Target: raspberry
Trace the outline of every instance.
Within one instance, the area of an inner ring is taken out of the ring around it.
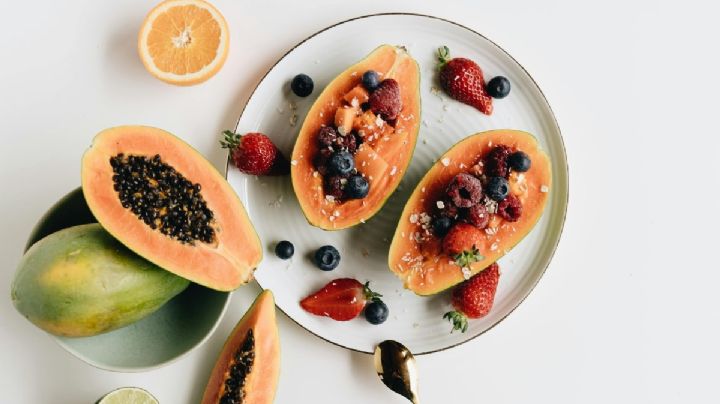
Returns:
[[[318,133],[318,143],[321,149],[332,148],[336,150],[344,149],[354,155],[358,145],[356,137],[352,134],[348,134],[347,136],[340,136],[334,128],[329,126],[323,126]]]
[[[518,220],[522,213],[522,206],[520,200],[512,194],[506,197],[505,199],[498,203],[497,213],[504,219],[510,222],[514,222]]]
[[[336,142],[339,136],[336,130],[329,126],[323,126],[318,133],[318,143],[321,148],[326,147],[332,147]]]
[[[482,197],[482,184],[479,179],[469,174],[464,173],[460,173],[453,178],[447,189],[447,194],[451,199],[455,206],[462,208],[468,208],[478,203]]]
[[[443,209],[437,209],[439,215],[441,216],[450,218],[454,220],[458,218],[460,213],[459,209],[450,199],[446,199],[442,201]]]
[[[314,160],[314,165],[316,169],[321,175],[325,175],[328,170],[328,161],[333,152],[330,148],[324,147],[319,150],[318,154]]]
[[[354,154],[357,148],[357,144],[355,136],[352,134],[347,134],[349,135],[339,137],[337,141],[338,146],[342,149],[346,149],[349,153]]]
[[[333,197],[337,200],[341,199],[344,193],[344,183],[347,180],[341,176],[330,176],[326,177],[325,176],[324,187],[325,194]]]
[[[475,226],[480,229],[486,228],[489,222],[490,216],[487,209],[485,205],[481,204],[477,204],[467,209],[464,213],[464,219],[469,223]]]
[[[496,176],[506,178],[509,176],[509,170],[507,160],[512,151],[510,147],[503,145],[498,145],[489,151],[484,160],[484,174],[489,177]]]

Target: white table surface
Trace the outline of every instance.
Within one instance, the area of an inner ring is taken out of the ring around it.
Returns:
[[[478,339],[454,349],[418,358],[423,403],[603,403],[720,402],[717,384],[720,338],[717,291],[720,286],[720,266],[716,260],[718,188],[718,50],[718,11],[691,1],[597,2],[594,6],[575,1],[321,1],[303,2],[214,0],[230,23],[232,43],[227,63],[217,76],[202,85],[183,89],[162,83],[145,72],[135,52],[137,30],[152,1],[3,1],[0,49],[0,170],[2,226],[0,233],[0,291],[0,399],[1,403],[90,403],[109,390],[131,384],[149,389],[165,404],[197,403],[220,346],[259,288],[248,285],[235,293],[230,310],[209,342],[174,364],[147,373],[125,374],[100,371],[72,357],[13,310],[8,289],[26,237],[36,220],[52,202],[79,184],[79,159],[94,134],[105,127],[133,123],[162,127],[183,137],[220,168],[226,155],[216,145],[221,129],[232,128],[250,91],[273,62],[297,42],[321,28],[346,18],[382,11],[411,11],[449,18],[481,32],[510,52],[537,80],[553,107],[565,137],[570,166],[570,206],[564,236],[549,270],[529,298],[505,321]],[[282,370],[276,403],[404,403],[377,380],[369,356],[345,351],[310,335],[281,314]]]

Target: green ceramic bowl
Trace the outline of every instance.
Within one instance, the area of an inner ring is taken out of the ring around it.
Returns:
[[[192,283],[186,290],[171,300],[155,313],[135,323],[117,330],[92,337],[70,338],[53,336],[64,349],[89,364],[102,369],[123,372],[134,372],[145,371],[166,365],[188,353],[208,339],[219,323],[229,303],[230,293],[215,291]],[[76,225],[96,222],[85,201],[80,188],[77,188],[55,203],[40,220],[32,231],[26,246],[26,250],[34,243],[47,235],[64,228]]]

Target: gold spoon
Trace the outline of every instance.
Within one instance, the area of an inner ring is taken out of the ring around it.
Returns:
[[[418,377],[417,366],[414,357],[407,347],[396,341],[390,340],[385,340],[376,346],[374,353],[374,362],[377,373],[383,383],[390,389],[406,398],[414,404],[419,404],[417,391],[418,387]]]

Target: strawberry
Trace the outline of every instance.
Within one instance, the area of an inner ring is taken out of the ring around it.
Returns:
[[[467,331],[468,325],[468,319],[474,319],[482,317],[489,313],[493,305],[499,279],[499,267],[497,263],[493,263],[482,271],[453,289],[452,294],[452,304],[456,310],[445,313],[444,318],[449,320],[453,325],[451,332],[457,330],[463,332]]]
[[[400,94],[400,88],[398,82],[393,79],[385,79],[380,84],[371,94],[369,98],[369,102],[370,108],[375,115],[379,115],[386,121],[391,121],[396,120],[402,108],[402,102]]]
[[[461,102],[469,105],[477,109],[486,115],[490,115],[493,109],[492,98],[487,94],[482,70],[474,61],[464,58],[449,58],[449,48],[444,46],[438,49],[439,63],[438,67],[439,71],[439,80],[441,85],[445,92],[453,98]]]
[[[447,254],[453,256],[460,254],[467,251],[472,251],[476,245],[480,245],[480,243],[484,238],[484,233],[475,226],[467,223],[458,222],[448,232],[443,239],[443,251]]]
[[[313,294],[301,300],[300,304],[304,310],[316,315],[322,316],[326,316],[338,321],[348,321],[358,316],[363,310],[368,302],[373,301],[380,301],[381,295],[370,290],[369,286],[369,282],[363,284],[356,280],[351,278],[341,278],[332,281]]]
[[[230,150],[231,156],[234,163],[242,172],[252,175],[285,175],[289,173],[289,164],[287,160],[267,136],[261,133],[248,133],[244,135],[237,134],[230,131],[224,131],[224,139],[220,142],[222,147]]]

